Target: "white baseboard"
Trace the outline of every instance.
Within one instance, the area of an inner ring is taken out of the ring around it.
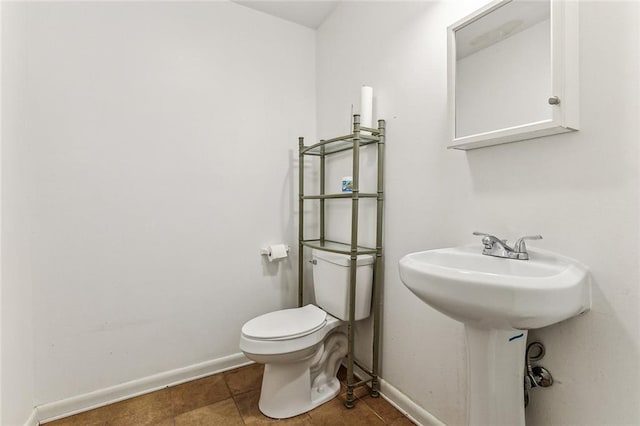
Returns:
[[[24,424],[24,426],[38,426],[39,423],[38,418],[38,413],[37,408],[34,408],[31,413],[30,415]]]
[[[417,404],[396,388],[383,379],[380,379],[380,392],[383,398],[385,399],[414,422],[419,425],[426,426],[447,426],[442,421]]]
[[[38,422],[51,421],[96,408],[109,404],[164,388],[242,366],[253,363],[241,353],[232,355],[157,374],[117,385],[58,401],[37,406],[32,415],[34,422],[25,424],[25,426],[36,426]]]

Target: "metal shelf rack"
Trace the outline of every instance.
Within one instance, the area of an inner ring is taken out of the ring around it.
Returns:
[[[348,319],[347,390],[346,407],[353,408],[355,399],[354,388],[371,383],[371,397],[379,397],[379,370],[381,310],[381,288],[383,284],[384,271],[382,237],[383,231],[383,184],[385,132],[385,120],[378,120],[378,128],[360,127],[360,116],[356,114],[353,118],[353,133],[319,142],[309,146],[304,146],[304,138],[299,138],[299,216],[298,305],[303,306],[304,247],[350,255],[349,321]],[[372,306],[373,328],[372,365],[369,369],[354,358],[354,334],[357,257],[360,253],[374,255],[374,265]],[[325,167],[327,156],[344,151],[352,151],[352,167],[353,193],[326,194],[325,189]],[[332,241],[325,238],[325,201],[334,199],[351,199],[351,230],[350,241]],[[376,214],[375,247],[366,247],[358,245],[358,219],[359,199],[371,198],[376,200]],[[372,144],[377,145],[377,193],[360,193],[360,148]],[[320,156],[320,188],[319,195],[304,195],[304,160],[305,156]],[[320,200],[319,217],[320,239],[304,239],[304,204],[305,200]],[[356,382],[354,374],[355,365],[367,374],[369,378]]]

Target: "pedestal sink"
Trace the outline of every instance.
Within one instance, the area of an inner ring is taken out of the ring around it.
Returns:
[[[428,305],[448,316],[465,324],[468,352],[469,390],[469,426],[516,426],[525,424],[523,378],[527,330],[548,326],[575,316],[590,309],[591,305],[590,275],[586,267],[573,259],[542,250],[529,250],[529,260],[515,260],[482,255],[482,245],[422,251],[406,255],[399,262],[400,276],[407,288]]]

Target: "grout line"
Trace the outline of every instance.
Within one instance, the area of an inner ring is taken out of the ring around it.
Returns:
[[[242,421],[245,426],[246,424],[245,417],[243,416],[239,406],[235,398],[234,397],[230,397],[233,402],[236,408],[236,410]]]
[[[376,410],[369,406],[366,402],[361,400],[361,404],[362,402],[369,410],[373,412],[376,417],[378,417],[383,424],[388,424]]]
[[[228,383],[228,378],[233,372],[238,371],[247,367],[246,366],[231,370],[223,373],[223,378],[229,392],[231,398],[236,408],[236,410],[242,421],[244,425],[247,425],[247,421],[245,417],[240,409],[240,407],[236,398],[240,396],[260,389],[249,389],[236,393],[232,391]]]
[[[167,386],[167,387],[161,390],[162,391],[167,392],[169,398],[169,402],[171,409],[172,418],[173,426],[175,426],[176,408],[174,402],[174,400],[175,386]],[[155,391],[158,392],[160,391]]]
[[[240,409],[240,407],[237,400],[236,401],[236,396],[242,395],[247,392],[234,395],[231,393],[230,392],[231,397],[230,398],[233,402],[240,417],[244,425],[247,425],[245,417]]]
[[[227,380],[227,376],[226,372],[221,372],[223,373],[218,373],[222,375],[222,379],[227,390],[227,391],[231,398],[233,398],[233,394],[228,384]],[[231,371],[233,371],[232,369]],[[235,401],[234,402],[235,404]]]

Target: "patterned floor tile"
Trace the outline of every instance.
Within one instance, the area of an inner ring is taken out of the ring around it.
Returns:
[[[222,374],[218,374],[192,381],[169,388],[174,415],[176,416],[189,411],[216,403],[231,397],[231,395]]]
[[[260,364],[252,364],[252,365],[229,371],[224,373],[225,380],[233,396],[241,393],[260,389],[261,387],[264,365]]]
[[[175,426],[242,426],[244,424],[233,400],[230,398],[225,400],[181,414],[175,417]]]

